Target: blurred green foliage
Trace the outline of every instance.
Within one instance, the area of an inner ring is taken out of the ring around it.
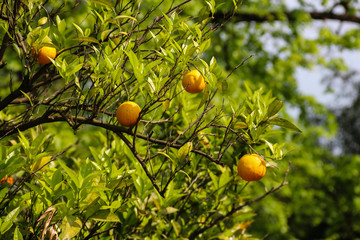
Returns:
[[[320,67],[336,73],[348,70],[342,58],[325,58],[323,51],[328,48],[359,50],[358,31],[351,29],[340,35],[323,26],[316,38],[308,38],[301,32],[314,21],[306,10],[315,8],[308,1],[299,1],[299,9],[288,14],[289,10],[284,1],[262,0],[238,3],[234,1],[191,1],[165,14],[183,1],[124,1],[93,0],[87,1],[27,1],[20,4],[16,28],[26,39],[22,48],[14,38],[6,49],[0,71],[0,91],[1,101],[23,85],[24,79],[40,75],[35,83],[48,87],[23,92],[18,97],[30,101],[10,104],[0,112],[1,129],[24,127],[1,140],[0,178],[14,176],[15,184],[0,183],[0,238],[11,239],[57,238],[64,239],[163,239],[250,239],[254,237],[272,239],[354,239],[360,235],[360,230],[356,222],[360,213],[359,157],[350,153],[336,155],[323,144],[338,133],[335,115],[312,98],[299,93],[295,75],[298,68]],[[243,153],[256,150],[268,159],[268,173],[261,181],[247,184],[236,173],[236,162]],[[117,104],[126,100],[134,100],[145,110],[138,126],[128,130],[117,127],[114,116]],[[204,93],[190,96],[181,90],[181,76],[187,69],[199,68],[208,83]],[[31,48],[46,46],[47,35],[60,54],[51,65],[39,66],[31,55]],[[291,168],[284,187],[250,206],[247,203],[281,184],[290,160]],[[6,39],[6,35],[15,36],[7,19],[0,19],[0,39]],[[54,118],[41,125],[27,128],[22,125],[49,114]],[[240,20],[241,13],[269,16],[265,21]],[[218,30],[213,29],[235,10],[235,16]],[[176,147],[164,149],[163,141],[172,141],[179,136]],[[328,11],[336,1],[322,1],[324,11]],[[220,156],[222,165],[201,155],[199,151],[215,158]],[[134,154],[134,147],[147,160],[142,162]],[[8,1],[8,9],[15,9],[19,1]],[[227,217],[235,207],[245,206]],[[350,4],[349,12],[357,9]],[[62,89],[61,95],[51,95]],[[69,114],[80,118],[65,118]],[[50,96],[52,100],[42,105]],[[154,181],[160,188],[156,191]],[[297,116],[291,114],[295,109]]]

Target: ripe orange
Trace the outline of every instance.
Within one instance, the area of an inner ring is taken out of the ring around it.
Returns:
[[[141,110],[139,106],[136,103],[129,101],[121,104],[118,108],[116,112],[116,116],[118,121],[121,125],[126,126],[126,127],[134,125],[136,123],[139,116],[139,114]]]
[[[56,49],[52,47],[49,47],[45,46],[41,48],[40,48],[37,53],[37,58],[39,63],[42,64],[47,64],[51,62],[49,58],[54,59],[56,56]]]
[[[182,85],[185,90],[190,93],[198,93],[202,91],[205,88],[206,84],[203,77],[199,71],[197,70],[193,70],[188,72],[183,76],[182,83]]]
[[[239,161],[237,167],[238,173],[241,178],[246,181],[257,181],[261,179],[265,175],[266,171],[266,164],[263,158],[260,156],[256,154],[247,154],[243,156],[242,156]]]
[[[0,183],[5,183],[6,182],[12,184],[14,184],[13,178],[10,176],[8,177],[3,177],[0,181]]]

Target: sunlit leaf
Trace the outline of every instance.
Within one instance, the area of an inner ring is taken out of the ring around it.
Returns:
[[[182,146],[178,151],[178,154],[179,162],[181,162],[187,157],[190,152],[191,152],[192,148],[193,147],[191,142],[188,142]]]
[[[118,216],[114,213],[113,213],[108,210],[101,210],[97,212],[96,213],[96,214],[90,218],[96,221],[107,222],[120,222],[120,220]]]
[[[71,216],[67,216],[63,219],[61,229],[62,227],[62,239],[64,239],[64,240],[73,238],[78,235],[82,227],[82,223],[81,220],[77,217]]]

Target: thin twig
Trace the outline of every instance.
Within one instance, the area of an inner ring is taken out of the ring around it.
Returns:
[[[231,216],[246,206],[248,206],[254,203],[259,201],[264,198],[270,194],[279,190],[284,186],[288,184],[289,183],[285,182],[287,177],[290,170],[290,161],[289,163],[282,182],[277,188],[272,188],[268,191],[262,195],[254,199],[248,201],[234,208],[226,214],[213,220],[213,221],[204,227],[196,230],[192,233],[190,234],[189,238],[190,240],[194,239],[200,234],[211,228],[216,225],[221,221]]]

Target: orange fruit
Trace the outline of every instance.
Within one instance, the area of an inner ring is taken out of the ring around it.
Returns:
[[[5,183],[6,182],[12,184],[14,184],[13,178],[10,176],[8,177],[3,177],[0,181],[0,183]]]
[[[40,48],[37,53],[37,58],[39,63],[42,64],[47,64],[51,62],[49,58],[54,59],[55,59],[56,55],[56,49],[52,47],[45,46],[41,48]]]
[[[266,171],[266,164],[263,158],[260,156],[256,154],[247,154],[243,156],[242,156],[239,161],[237,167],[238,173],[241,178],[246,181],[257,181],[261,179],[265,175]]]
[[[122,103],[118,108],[116,112],[116,116],[118,121],[121,125],[126,126],[126,127],[134,125],[136,123],[139,116],[139,114],[141,110],[139,106],[136,103],[129,101]]]
[[[203,77],[199,71],[197,70],[193,70],[188,72],[183,76],[182,83],[182,85],[185,90],[190,93],[198,93],[202,91],[205,88],[206,84]]]

